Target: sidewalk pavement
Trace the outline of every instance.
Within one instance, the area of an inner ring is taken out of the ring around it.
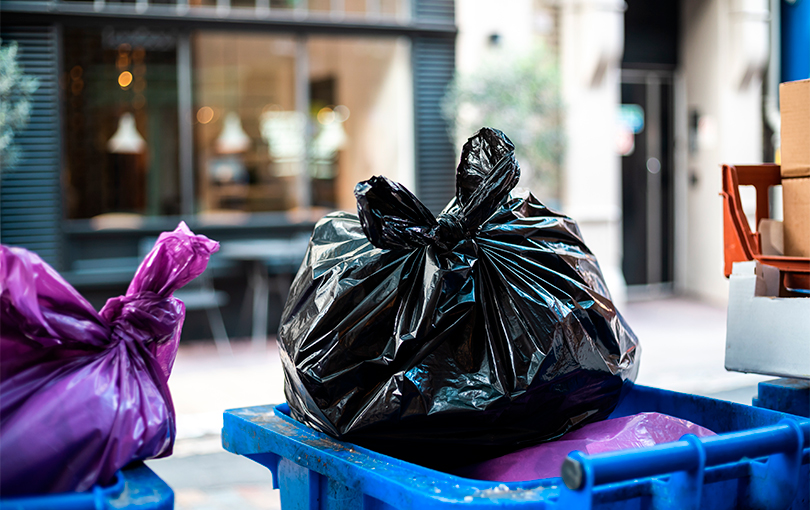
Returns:
[[[249,340],[232,342],[233,356],[220,356],[212,342],[181,345],[169,383],[177,416],[177,437],[173,455],[167,458],[147,461],[147,465],[172,487],[175,493],[175,509],[180,510],[280,509],[279,493],[272,489],[270,471],[249,459],[224,451],[221,444],[222,413],[227,409],[284,402],[282,370],[275,341],[271,339],[265,352],[254,350]]]
[[[652,301],[628,303],[622,311],[624,317],[639,339],[642,346],[641,364],[637,383],[675,391],[719,398],[749,405],[756,394],[756,384],[774,377],[728,372],[724,369],[726,329],[726,308],[682,298],[671,298]]]
[[[174,453],[170,458],[147,461],[148,465],[175,490],[177,510],[280,509],[278,491],[271,490],[271,475],[267,469],[247,459],[224,451],[219,443],[223,409],[284,402],[283,377],[275,341],[269,341],[266,352],[255,352],[248,341],[233,342],[233,356],[219,356],[212,342],[181,346],[169,384],[171,389],[177,414],[177,440]],[[638,383],[678,391],[749,404],[756,393],[756,383],[773,377],[726,372],[724,366],[726,309],[683,298],[670,298],[659,300],[629,303],[621,311],[643,346]]]

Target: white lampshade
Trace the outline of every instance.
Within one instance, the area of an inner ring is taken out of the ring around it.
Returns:
[[[225,154],[239,153],[246,151],[249,147],[251,142],[250,138],[242,128],[240,116],[235,112],[228,112],[224,119],[224,126],[222,131],[215,143],[217,152]]]
[[[123,154],[139,154],[143,153],[146,147],[146,143],[144,139],[137,130],[134,117],[131,113],[127,112],[121,116],[117,130],[108,142],[107,147],[109,152]]]

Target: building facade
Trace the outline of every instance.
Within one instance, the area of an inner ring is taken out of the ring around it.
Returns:
[[[808,58],[790,55],[806,55],[806,27],[810,27],[808,0],[664,0],[513,0],[496,5],[482,0],[457,1],[459,71],[475,66],[477,56],[496,42],[501,51],[514,52],[534,41],[541,41],[559,62],[564,109],[565,154],[563,159],[560,207],[580,224],[587,245],[595,252],[615,299],[622,301],[625,287],[629,297],[651,297],[679,293],[721,304],[727,299],[728,285],[723,273],[722,201],[720,164],[742,164],[775,161],[771,134],[779,129],[776,87],[780,81],[808,78]],[[787,73],[786,58],[802,67],[798,73]],[[753,197],[743,200],[753,212]],[[783,71],[779,71],[780,53]]]
[[[439,211],[454,194],[454,150],[440,113],[439,102],[454,72],[456,31],[453,1],[401,0],[11,0],[2,2],[2,44],[17,41],[23,70],[39,79],[29,126],[15,137],[21,153],[16,167],[3,170],[0,191],[0,241],[33,249],[77,286],[89,288],[127,283],[146,242],[184,219],[192,229],[216,239],[285,238],[307,231],[327,210],[354,209],[353,185],[380,173],[408,185],[433,211]]]

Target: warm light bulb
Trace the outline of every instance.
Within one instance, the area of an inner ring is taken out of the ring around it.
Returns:
[[[329,124],[335,120],[335,114],[332,109],[328,107],[325,107],[318,111],[317,119],[320,123],[325,125]]]
[[[196,116],[198,121],[202,124],[206,124],[212,121],[214,116],[214,112],[212,108],[207,106],[204,106],[199,109]]]
[[[119,75],[118,80],[119,85],[124,88],[128,87],[132,82],[133,78],[132,74],[128,71],[124,71]]]

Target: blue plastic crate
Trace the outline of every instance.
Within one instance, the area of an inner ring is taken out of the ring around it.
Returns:
[[[171,488],[149,468],[140,461],[129,465],[117,473],[114,482],[107,487],[95,486],[92,490],[78,493],[63,493],[35,496],[6,498],[0,499],[0,509],[5,510],[96,510],[117,509],[170,510],[174,508],[174,494]]]
[[[776,411],[636,385],[612,414],[612,418],[644,412],[659,412],[686,419],[718,432],[718,436],[699,439],[690,435],[677,442],[652,447],[590,456],[573,453],[564,466],[565,477],[514,483],[487,482],[450,475],[402,461],[320,434],[290,418],[287,405],[263,406],[225,411],[222,443],[226,450],[248,457],[271,469],[274,487],[280,489],[283,509],[428,509],[467,506],[478,508],[584,509],[591,508],[626,509],[762,508],[807,510],[810,455],[810,420]]]
[[[810,418],[810,380],[781,378],[760,382],[758,386],[758,395],[752,400],[752,405],[804,417]]]

